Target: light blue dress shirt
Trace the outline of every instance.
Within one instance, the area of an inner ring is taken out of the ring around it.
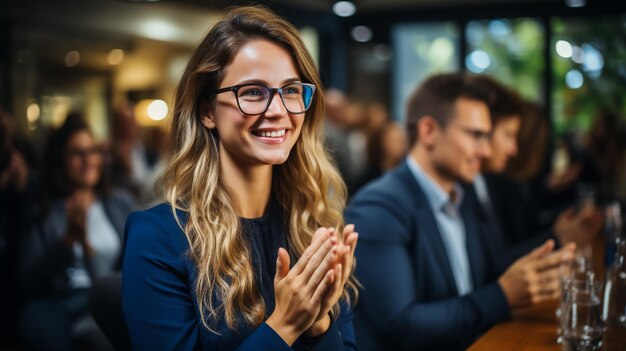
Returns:
[[[407,156],[407,162],[409,167],[419,185],[423,190],[434,214],[442,240],[446,249],[449,262],[453,273],[459,296],[465,295],[473,290],[471,274],[466,245],[466,235],[460,208],[463,197],[463,189],[456,183],[454,187],[455,198],[451,199],[450,194],[446,193],[431,177],[427,175],[415,160],[411,156]]]

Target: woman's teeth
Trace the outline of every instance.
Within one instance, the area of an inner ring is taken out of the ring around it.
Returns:
[[[258,134],[256,135],[263,137],[273,137],[271,138],[281,137],[285,135],[286,131],[285,129],[281,129],[283,130],[273,131],[259,131],[254,134]]]

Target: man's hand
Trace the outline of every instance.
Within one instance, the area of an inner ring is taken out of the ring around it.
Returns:
[[[554,240],[548,240],[547,242],[535,249],[530,253],[514,262],[500,278],[498,281],[512,309],[513,308],[524,307],[533,304],[558,297],[560,293],[560,266],[563,264],[572,260],[574,256],[575,244],[569,244],[557,251],[553,252],[554,246]]]

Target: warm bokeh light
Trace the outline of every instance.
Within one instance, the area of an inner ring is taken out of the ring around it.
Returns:
[[[80,53],[77,51],[70,51],[66,54],[65,59],[65,65],[68,67],[73,67],[77,65],[80,61]]]
[[[169,111],[168,104],[164,100],[156,99],[145,99],[139,101],[135,106],[135,115],[137,123],[141,126],[147,127],[156,126],[163,126],[166,119]]]
[[[120,49],[112,49],[109,53],[107,57],[107,60],[110,65],[117,65],[121,63],[123,61],[124,57],[124,51]]]
[[[161,100],[153,100],[148,106],[147,112],[149,118],[155,121],[159,121],[164,119],[167,115],[168,111],[168,107],[165,101]]]
[[[35,130],[37,127],[37,121],[39,120],[40,114],[40,107],[38,103],[34,102],[28,105],[26,110],[26,114],[28,122],[28,126],[30,130]]]
[[[40,109],[39,104],[35,103],[32,103],[28,105],[27,109],[27,113],[26,113],[29,123],[34,123],[39,119],[40,115]]]
[[[174,24],[166,20],[162,19],[153,19],[140,24],[140,28],[142,35],[148,38],[156,40],[168,41],[177,39],[181,34],[181,30]]]

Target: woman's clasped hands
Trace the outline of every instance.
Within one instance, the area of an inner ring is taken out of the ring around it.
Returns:
[[[292,345],[301,334],[313,337],[324,333],[330,325],[330,318],[329,313],[333,306],[339,301],[353,266],[355,248],[357,243],[358,235],[354,230],[354,225],[346,225],[340,239],[334,228],[320,228],[314,233],[311,243],[294,266],[290,269],[290,258],[288,253],[284,248],[279,248],[274,285],[276,302],[274,311],[266,322],[275,331],[280,335],[287,344]]]

